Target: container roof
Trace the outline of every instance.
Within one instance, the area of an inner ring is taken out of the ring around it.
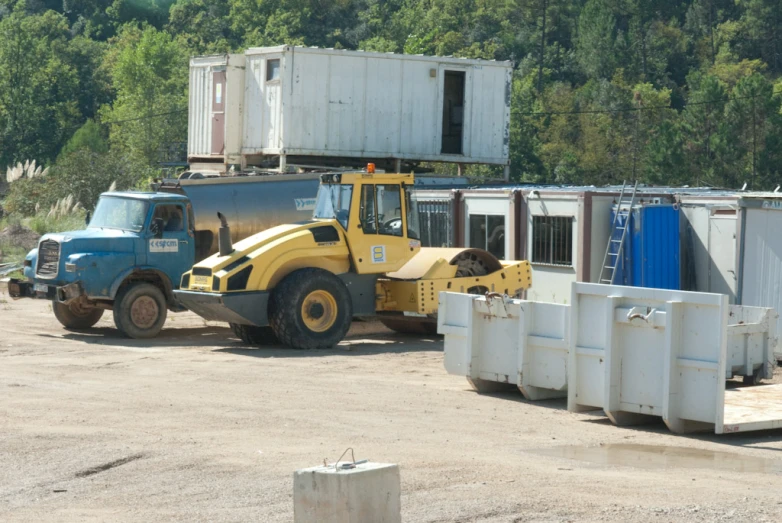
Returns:
[[[312,47],[284,45],[284,46],[248,48],[245,52],[246,55],[253,55],[277,53],[292,51],[300,51],[315,54],[340,54],[376,58],[413,60],[428,61],[435,61],[443,63],[450,63],[464,65],[492,65],[502,67],[513,67],[513,61],[499,61],[493,60],[471,59],[447,56],[412,55],[396,53],[384,53],[367,51]]]

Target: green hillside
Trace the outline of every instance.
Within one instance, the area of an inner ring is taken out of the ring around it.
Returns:
[[[178,0],[0,0],[0,167],[30,160],[51,168],[45,183],[25,179],[15,182],[4,207],[30,215],[36,202],[47,207],[86,178],[89,186],[132,185],[145,178],[161,159],[161,149],[186,140],[188,56],[285,43],[337,48],[506,60],[515,61],[512,107],[512,177],[516,180],[558,183],[610,183],[632,178],[655,184],[727,186],[774,190],[782,160],[782,97],[782,1],[763,0]],[[485,168],[473,168],[472,175],[493,174]],[[93,191],[86,190],[76,200],[93,198]]]

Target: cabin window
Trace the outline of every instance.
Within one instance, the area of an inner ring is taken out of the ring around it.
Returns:
[[[573,257],[572,246],[574,217],[544,216],[533,216],[532,247],[532,262],[537,263],[573,267]]]
[[[497,215],[471,214],[469,217],[469,246],[472,248],[479,248],[488,251],[499,259],[505,259],[505,215]]]
[[[267,82],[273,81],[279,79],[280,71],[280,59],[271,59],[267,60],[266,79]]]
[[[363,186],[359,214],[363,232],[367,234],[381,234],[395,236],[403,236],[403,223],[401,211],[401,188],[397,185],[374,185],[368,184]]]

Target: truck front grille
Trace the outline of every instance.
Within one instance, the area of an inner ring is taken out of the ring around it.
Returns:
[[[45,240],[39,243],[37,266],[36,271],[36,276],[47,278],[51,278],[57,276],[60,257],[60,245],[57,241],[51,240]]]

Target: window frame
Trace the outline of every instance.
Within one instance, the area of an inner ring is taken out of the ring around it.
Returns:
[[[500,213],[483,212],[479,211],[477,212],[469,213],[467,217],[467,228],[469,232],[469,248],[479,248],[491,253],[492,251],[489,248],[489,243],[491,236],[489,229],[489,218],[492,217],[502,218],[503,226],[505,230],[505,234],[507,234],[508,220],[508,215]],[[484,240],[482,246],[474,246],[473,244],[474,238],[472,232],[472,221],[473,217],[480,217],[483,219],[484,229]],[[509,246],[506,238],[502,244],[503,256],[498,256],[493,253],[499,259],[506,260],[508,255],[507,251]]]
[[[274,83],[280,81],[281,71],[281,62],[280,58],[266,58],[265,77],[265,83]],[[277,77],[270,78],[270,72],[272,69],[271,65],[272,63],[276,64]]]
[[[530,262],[535,265],[563,268],[575,268],[573,241],[573,226],[575,222],[575,215],[532,215],[530,255]],[[545,227],[546,233],[542,240],[538,236],[541,227]],[[564,238],[556,238],[555,226],[560,226],[560,235]],[[568,227],[561,228],[564,223]]]

